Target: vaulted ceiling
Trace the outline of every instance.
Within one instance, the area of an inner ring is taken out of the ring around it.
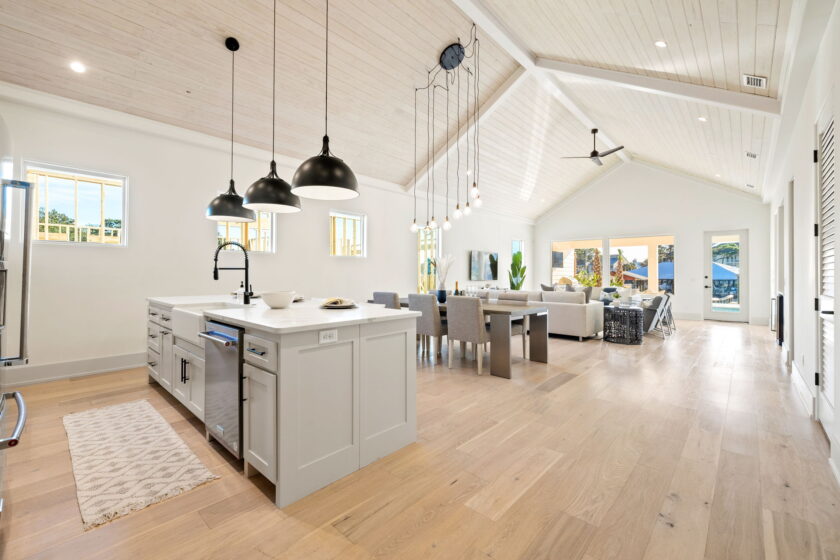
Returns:
[[[407,187],[413,185],[415,160],[413,153],[414,87],[422,85],[443,47],[457,39],[467,40],[474,19],[481,39],[481,188],[487,209],[531,219],[622,161],[617,154],[604,159],[604,167],[562,156],[586,154],[591,148],[590,127],[603,130],[601,149],[624,143],[622,158],[640,159],[758,195],[777,116],[777,100],[783,84],[792,0],[633,0],[597,2],[586,0],[331,0],[330,131],[334,151],[358,173]],[[236,36],[243,46],[237,54],[236,141],[270,150],[272,0],[82,0],[70,3],[53,0],[0,0],[0,80],[224,138],[229,137],[229,54],[223,46],[225,36]],[[301,160],[317,152],[323,129],[324,4],[322,0],[279,0],[277,70],[277,152]],[[437,186],[445,185],[446,123],[438,121],[435,136]],[[743,73],[767,77],[765,90],[742,85]],[[85,75],[71,72],[67,63],[78,58],[89,66]],[[454,128],[447,135],[454,150],[460,138]],[[450,170],[452,190],[457,179]]]

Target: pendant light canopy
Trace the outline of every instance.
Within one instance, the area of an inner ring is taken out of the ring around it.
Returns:
[[[330,152],[328,130],[328,81],[329,59],[329,0],[326,0],[325,69],[325,131],[322,141],[322,149],[321,153],[306,160],[298,168],[293,177],[291,192],[305,198],[324,200],[342,200],[354,198],[359,195],[356,177],[348,165]]]
[[[211,201],[206,210],[206,215],[208,219],[216,221],[243,222],[253,222],[257,219],[254,211],[243,207],[243,198],[236,193],[233,176],[233,141],[234,91],[235,52],[239,49],[239,43],[234,37],[228,37],[225,42],[225,46],[232,52],[231,105],[231,175],[228,191],[219,195]]]
[[[277,175],[274,158],[275,148],[275,111],[276,101],[275,97],[276,85],[276,0],[274,1],[273,52],[272,99],[272,159],[269,174],[253,183],[245,193],[243,205],[246,209],[276,213],[294,213],[301,211],[299,198],[291,192],[291,186]]]

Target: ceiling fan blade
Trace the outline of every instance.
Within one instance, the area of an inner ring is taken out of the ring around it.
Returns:
[[[565,157],[561,157],[561,159],[591,159],[590,156],[563,156]]]
[[[590,158],[596,165],[601,166],[603,166],[603,164],[600,159],[599,157],[592,157]]]
[[[606,156],[623,149],[625,147],[623,146],[618,146],[616,147],[605,151],[599,152],[598,157],[602,157]]]

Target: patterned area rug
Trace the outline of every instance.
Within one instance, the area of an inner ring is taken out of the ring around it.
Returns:
[[[148,401],[142,400],[66,415],[62,418],[68,436],[79,505],[85,530],[174,496],[219,477],[210,472]]]

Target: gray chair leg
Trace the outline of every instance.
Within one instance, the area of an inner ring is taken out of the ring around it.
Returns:
[[[476,349],[477,365],[477,373],[480,377],[482,374],[483,356],[483,352],[478,351],[478,350],[481,346],[476,344],[474,347]]]
[[[450,339],[449,338],[447,342],[448,346],[448,366],[450,370],[452,367],[454,342]]]

